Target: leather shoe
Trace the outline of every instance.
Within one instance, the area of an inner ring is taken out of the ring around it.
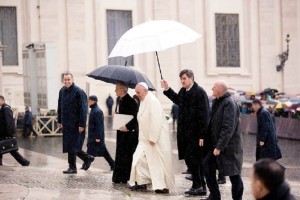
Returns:
[[[163,188],[165,189],[160,190],[160,189],[155,190],[155,193],[164,194],[169,194],[169,189]]]
[[[130,190],[135,191],[146,191],[147,190],[147,186],[145,185],[139,185],[135,184],[137,185],[131,186],[129,188]]]
[[[221,198],[215,198],[211,196],[208,197],[204,200],[221,200]]]
[[[93,156],[89,156],[88,159],[83,165],[86,165],[82,167],[85,167],[82,169],[87,170],[90,168],[91,164],[94,160],[95,158]]]
[[[220,184],[226,184],[226,180],[224,179],[222,180],[217,180],[217,183]]]
[[[181,173],[184,174],[191,174],[191,173],[187,168],[187,171]]]
[[[31,161],[26,160],[28,161],[26,161],[21,165],[24,166],[29,166],[30,162]]]
[[[65,174],[75,174],[78,172],[76,171],[78,170],[69,168],[66,170],[62,172]]]
[[[193,176],[191,175],[187,176],[184,178],[190,181],[193,181]]]
[[[206,189],[204,189],[201,187],[196,189],[192,188],[189,190],[184,193],[186,194],[196,196],[202,196],[206,195],[207,192]]]
[[[84,170],[86,166],[86,165],[85,161],[82,165],[83,166],[79,169],[83,169]]]

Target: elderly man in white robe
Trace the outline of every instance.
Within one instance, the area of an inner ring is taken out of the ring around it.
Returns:
[[[152,189],[157,193],[169,193],[169,189],[173,188],[175,184],[174,171],[173,172],[171,143],[168,129],[168,125],[161,105],[157,98],[150,92],[148,92],[148,87],[146,83],[142,82],[136,85],[135,90],[137,95],[140,100],[140,107],[137,116],[139,127],[139,142],[136,150],[133,156],[132,168],[129,182],[131,191],[147,191],[147,184],[152,184]]]

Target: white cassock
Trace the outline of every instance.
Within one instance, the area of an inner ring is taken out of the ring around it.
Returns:
[[[139,112],[138,112],[137,116],[139,127],[139,142],[136,150],[133,156],[133,159],[129,184],[134,185],[136,181],[138,185],[147,184],[152,184],[152,190],[168,188],[166,189],[173,189],[175,182],[172,159],[172,154],[171,143],[168,129],[168,125],[161,105],[157,98],[149,91],[144,100],[140,102]],[[150,141],[155,142],[154,146],[150,145]]]

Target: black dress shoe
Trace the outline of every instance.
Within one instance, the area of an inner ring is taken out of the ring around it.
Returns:
[[[187,168],[187,171],[181,173],[184,174],[191,174],[191,173]]]
[[[206,189],[204,189],[201,187],[196,189],[192,188],[189,190],[184,193],[186,194],[196,196],[202,196],[206,195],[207,192]]]
[[[86,165],[87,164],[83,163],[81,168],[79,168],[84,170],[86,166]]]
[[[129,188],[130,190],[135,191],[146,191],[147,190],[147,186],[145,185],[139,185],[135,184],[137,185],[131,186]]]
[[[66,170],[62,172],[65,174],[75,174],[78,172],[76,171],[78,170],[69,168]]]
[[[160,190],[160,189],[155,190],[155,193],[164,194],[169,194],[169,189],[163,188],[165,189]]]
[[[224,180],[217,180],[217,183],[220,184],[226,184],[226,180],[222,179]]]
[[[91,164],[94,160],[95,158],[93,156],[89,156],[88,159],[83,165],[84,165],[86,166],[82,169],[87,170],[90,168]]]
[[[191,175],[187,176],[184,178],[190,181],[193,181],[193,176]]]
[[[26,160],[28,161],[25,161],[23,164],[22,162],[22,166],[29,166],[30,162],[31,161]]]
[[[211,196],[208,197],[204,200],[221,200],[221,198],[215,198]]]

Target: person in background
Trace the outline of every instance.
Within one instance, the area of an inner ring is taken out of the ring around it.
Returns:
[[[38,136],[37,132],[33,129],[33,117],[31,112],[28,107],[25,107],[24,125],[23,130],[23,137],[27,138],[28,137],[33,133],[36,138]]]
[[[88,104],[91,109],[89,117],[88,128],[87,153],[95,157],[104,157],[110,166],[111,170],[113,170],[115,165],[115,163],[108,151],[105,144],[104,120],[103,112],[102,111],[97,104],[98,100],[97,96],[93,95],[88,97]],[[82,164],[82,169],[86,170],[89,169],[90,165],[91,162],[86,163],[86,162]]]
[[[171,115],[173,119],[173,128],[175,131],[175,122],[176,124],[176,128],[178,124],[179,112],[179,108],[177,104],[176,106],[175,102],[172,106],[171,113]]]
[[[282,156],[281,151],[277,143],[278,141],[276,134],[275,118],[268,110],[263,107],[261,101],[259,100],[253,100],[252,103],[252,107],[255,112],[256,112],[257,120],[257,126],[256,147],[256,160],[258,160],[262,158],[271,158],[275,160],[280,159]]]
[[[5,99],[1,94],[0,97],[0,140],[4,140],[8,138],[11,138],[16,137],[16,132],[15,125],[13,117],[13,113],[11,107],[7,104],[5,103]],[[11,151],[10,153],[15,159],[15,160],[23,166],[29,166],[30,162],[30,161],[24,158],[18,151],[19,150],[14,150],[16,151]],[[3,156],[4,155],[0,154],[0,165],[4,164],[2,162]]]
[[[257,200],[295,200],[295,198],[290,192],[290,188],[285,180],[285,168],[278,163],[272,159],[266,158],[268,159],[261,159],[256,162],[253,167],[251,174],[251,188],[253,196]]]
[[[106,100],[106,104],[108,111],[109,116],[113,115],[112,114],[112,107],[114,103],[114,101],[110,94],[109,95]]]

